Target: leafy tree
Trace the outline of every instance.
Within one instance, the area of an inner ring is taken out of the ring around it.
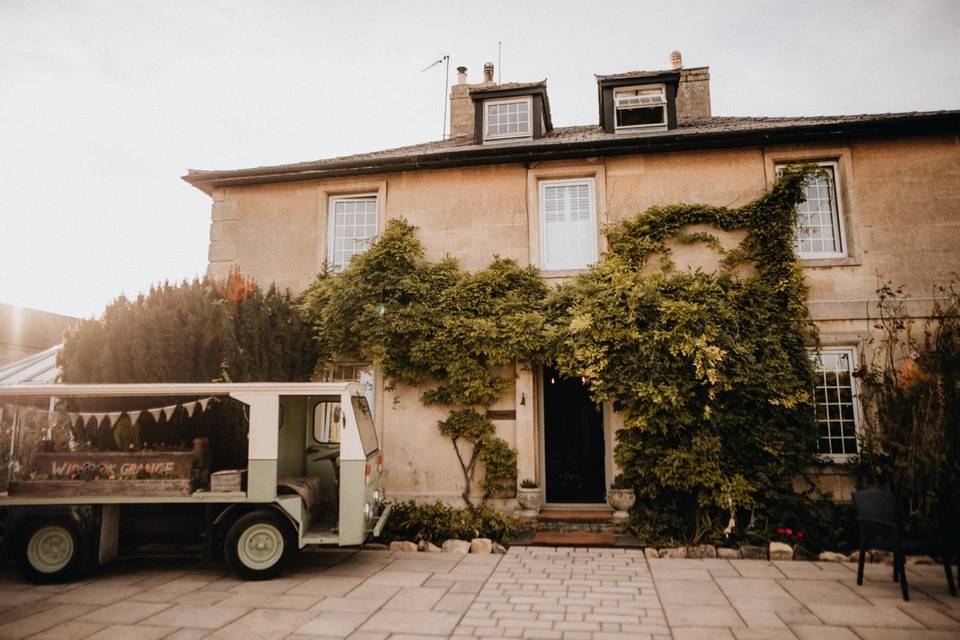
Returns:
[[[155,286],[132,300],[120,296],[105,310],[101,318],[82,321],[66,335],[63,349],[58,357],[62,380],[67,383],[119,383],[297,381],[310,380],[318,352],[310,327],[301,316],[289,293],[272,287],[264,290],[234,269],[224,281],[207,278]],[[213,468],[234,468],[246,465],[246,417],[237,403],[220,403],[186,423],[181,411],[160,426],[147,416],[142,416],[143,432],[119,424],[113,434],[87,433],[85,429],[74,428],[74,437],[83,442],[95,440],[102,446],[125,448],[142,440],[184,445],[197,436],[208,436],[215,445],[210,450]],[[103,400],[83,399],[83,409],[98,409]],[[80,408],[78,399],[70,399],[72,411]],[[111,400],[110,409],[123,401]]]
[[[66,335],[63,349],[58,358],[64,383],[115,383],[249,381],[294,381],[309,380],[318,354],[309,325],[302,319],[289,294],[273,287],[264,290],[234,270],[223,283],[210,278],[175,284],[163,283],[132,300],[122,296],[107,307],[101,318],[82,321]]]

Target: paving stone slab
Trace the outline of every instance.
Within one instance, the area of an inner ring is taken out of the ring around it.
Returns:
[[[922,629],[923,625],[896,607],[865,605],[852,605],[812,603],[808,605],[812,613],[829,625],[840,626],[863,626],[887,628],[905,628]]]
[[[343,638],[351,635],[367,618],[369,614],[361,613],[329,612],[321,612],[296,630],[297,634],[314,637],[318,636],[334,638]]]
[[[820,625],[791,625],[791,629],[799,640],[859,640],[859,637],[851,630],[847,627],[840,627]]]
[[[214,605],[208,606],[177,604],[161,612],[142,621],[141,626],[162,626],[216,629],[224,626],[248,613],[251,609],[245,608]]]
[[[99,623],[107,625],[128,625],[136,623],[169,608],[171,605],[165,604],[134,602],[120,602],[98,609],[77,619],[82,622]]]
[[[743,621],[734,608],[728,605],[724,606],[700,605],[685,605],[675,606],[665,605],[664,609],[668,623],[671,627],[690,626],[707,627],[723,627],[730,628],[744,625]]]
[[[70,621],[91,611],[96,607],[83,605],[63,604],[54,606],[28,616],[0,625],[0,638],[7,640],[15,640],[28,637],[46,630],[65,622]]]
[[[360,630],[367,631],[397,633],[417,633],[427,635],[450,635],[460,619],[460,615],[456,613],[442,612],[411,612],[382,610],[372,615],[362,626]]]
[[[256,609],[232,622],[216,631],[208,637],[216,640],[243,639],[254,638],[261,640],[281,640],[317,617],[316,612],[272,609]]]
[[[31,636],[31,640],[78,640],[85,638],[103,629],[108,625],[87,622],[71,621],[59,624],[36,635]]]
[[[177,629],[174,627],[147,627],[136,625],[112,625],[88,637],[88,640],[159,640],[169,636]]]

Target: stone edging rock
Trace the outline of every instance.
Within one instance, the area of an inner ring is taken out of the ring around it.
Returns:
[[[739,547],[715,547],[711,545],[684,546],[660,548],[644,547],[644,554],[647,559],[689,558],[694,559],[714,558],[727,559],[790,560],[802,560],[832,562],[858,562],[858,550],[848,554],[831,551],[826,551],[816,554],[799,545],[791,546],[785,543],[773,541],[767,546],[744,545]],[[892,564],[892,556],[891,552],[869,549],[866,553],[866,562]],[[907,556],[907,565],[936,564],[934,560],[926,556]]]
[[[410,541],[398,540],[391,542],[389,546],[368,544],[364,547],[368,549],[382,549],[394,552],[441,552],[463,554],[471,553],[476,554],[506,554],[506,547],[487,538],[475,538],[470,541],[451,539],[444,541],[441,548],[427,541],[414,542]]]

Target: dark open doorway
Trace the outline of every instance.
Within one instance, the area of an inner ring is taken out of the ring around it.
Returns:
[[[604,501],[605,494],[604,443],[602,412],[590,398],[587,389],[579,379],[562,378],[552,367],[544,367],[543,377],[546,490],[546,501],[553,503],[599,503]]]

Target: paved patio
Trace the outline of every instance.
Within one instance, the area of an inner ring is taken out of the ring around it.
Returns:
[[[617,549],[570,549],[515,547],[505,556],[326,551],[304,554],[298,566],[276,581],[243,583],[219,569],[204,569],[189,561],[115,563],[88,580],[75,584],[40,587],[24,584],[8,567],[0,571],[0,638],[111,639],[273,638],[383,640],[502,637],[570,640],[659,639],[867,639],[905,638],[912,640],[960,638],[960,599],[949,597],[940,566],[911,567],[912,602],[902,603],[887,566],[869,565],[863,588],[855,585],[855,565],[845,564],[735,560],[645,560],[640,551]]]

